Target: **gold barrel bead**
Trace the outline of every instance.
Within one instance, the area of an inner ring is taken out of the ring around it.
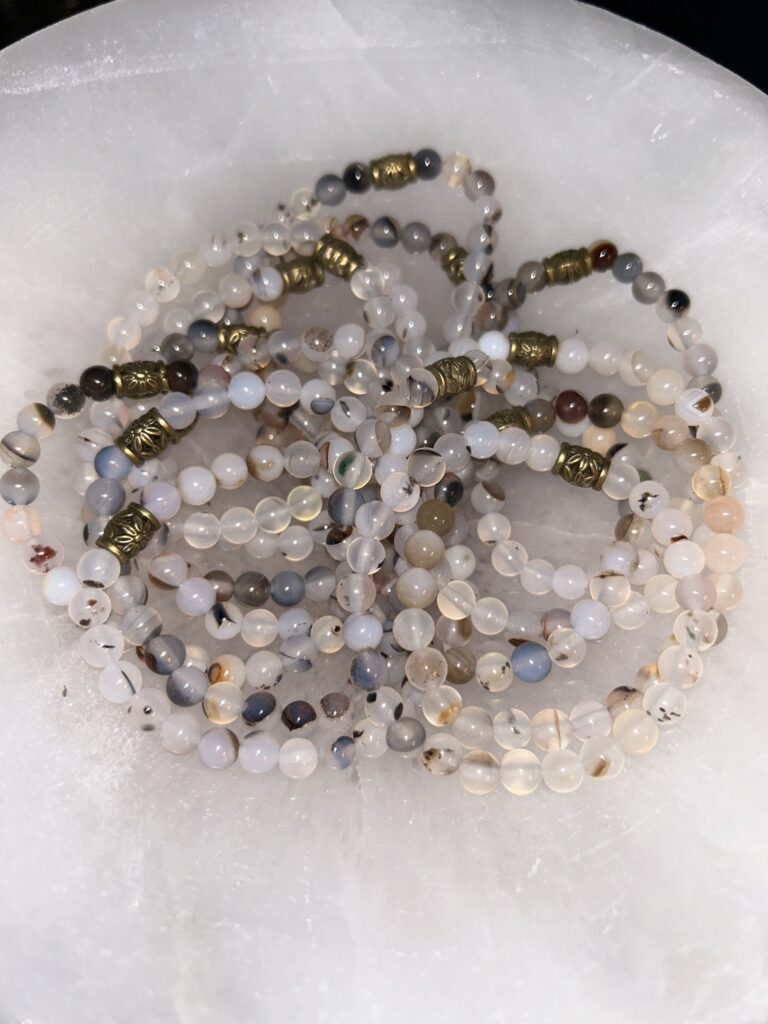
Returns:
[[[437,398],[450,397],[470,390],[477,384],[477,368],[471,359],[465,356],[447,357],[430,364],[426,368],[436,377],[438,384]]]
[[[284,283],[284,292],[303,293],[308,292],[323,284],[325,273],[323,266],[314,259],[309,257],[302,256],[282,263],[278,268]]]
[[[266,337],[267,333],[265,328],[239,324],[222,324],[217,331],[219,352],[233,355],[237,354],[238,346],[247,339],[254,343]]]
[[[417,181],[416,165],[413,155],[409,153],[403,154],[393,154],[372,160],[369,165],[372,181],[374,188],[392,190],[399,189]]]
[[[364,258],[349,243],[326,232],[318,242],[314,252],[313,259],[326,271],[345,280],[349,279],[355,271],[364,264]]]
[[[442,257],[441,264],[448,277],[452,284],[456,285],[460,284],[464,281],[463,268],[464,259],[467,255],[467,250],[459,245],[451,249]]]
[[[182,435],[163,418],[155,407],[134,420],[113,443],[138,467],[148,460],[157,457],[171,444],[177,443]]]
[[[116,397],[139,399],[167,393],[170,389],[167,373],[166,364],[161,361],[137,361],[114,366],[112,372]]]
[[[570,284],[589,276],[592,272],[592,258],[587,248],[583,247],[577,249],[564,250],[542,260],[544,266],[548,285],[563,284]]]
[[[510,427],[519,427],[527,432],[532,435],[534,428],[533,418],[523,406],[513,406],[497,411],[487,418],[500,432]]]
[[[155,532],[161,527],[161,523],[147,508],[137,503],[131,503],[110,518],[101,536],[96,542],[96,546],[109,551],[117,557],[121,564],[125,565],[148,545]]]
[[[558,338],[553,335],[548,335],[535,331],[527,331],[523,332],[511,332],[508,336],[510,343],[508,361],[531,368],[542,366],[550,367],[554,365],[558,350]]]
[[[564,442],[561,446],[557,459],[553,467],[552,472],[574,486],[601,490],[609,470],[611,462],[610,458],[588,448]]]

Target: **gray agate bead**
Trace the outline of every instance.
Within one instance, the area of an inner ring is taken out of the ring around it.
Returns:
[[[631,283],[639,276],[643,269],[642,259],[636,253],[624,253],[618,255],[611,268],[613,274],[616,280],[622,283]]]
[[[32,465],[40,458],[40,443],[33,437],[19,429],[5,435],[0,442],[0,458],[9,466],[15,468]]]
[[[422,724],[416,719],[408,717],[402,717],[388,725],[386,739],[388,747],[394,751],[402,753],[410,753],[422,747],[426,737],[426,733]]]
[[[15,506],[25,506],[33,503],[39,494],[40,486],[39,479],[30,470],[23,468],[11,468],[0,477],[0,496],[7,504]]]
[[[186,647],[179,637],[171,634],[161,634],[152,638],[144,648],[144,660],[150,670],[161,675],[170,675],[183,665],[186,654]]]

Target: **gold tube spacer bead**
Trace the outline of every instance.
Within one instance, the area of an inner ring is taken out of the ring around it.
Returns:
[[[171,444],[175,444],[180,440],[182,433],[173,428],[160,414],[156,408],[152,408],[130,424],[114,443],[137,467],[150,459],[158,456]]]
[[[558,338],[553,335],[548,335],[535,331],[528,331],[524,332],[511,332],[508,336],[510,345],[508,359],[510,363],[518,364],[530,368],[541,366],[552,367],[555,363],[558,350]]]
[[[96,546],[109,551],[116,556],[122,565],[126,565],[131,559],[135,557],[147,546],[155,532],[161,527],[161,523],[150,511],[140,504],[131,503],[110,518],[101,537],[96,542]]]
[[[497,411],[488,417],[488,421],[492,423],[500,431],[512,427],[518,427],[524,430],[529,434],[533,433],[534,425],[533,420],[529,412],[522,406],[511,406],[509,408]]]
[[[448,277],[452,284],[456,285],[460,284],[464,281],[463,268],[463,264],[464,260],[467,255],[467,250],[459,245],[450,250],[442,257],[441,264]]]
[[[552,472],[574,486],[601,490],[610,468],[611,460],[597,452],[581,446],[564,442],[561,447]]]
[[[306,293],[323,284],[325,273],[322,265],[312,258],[302,256],[283,263],[277,267],[284,282],[284,291],[294,293]]]
[[[265,328],[242,325],[222,324],[217,331],[218,341],[218,351],[235,355],[239,345],[244,339],[249,338],[259,340],[267,336]]]
[[[338,238],[327,232],[318,242],[312,258],[326,271],[345,280],[349,279],[355,271],[365,264],[364,258],[347,242]]]
[[[417,181],[416,165],[413,155],[409,153],[403,154],[393,154],[372,160],[369,165],[372,181],[374,188],[392,190],[399,189]]]
[[[564,250],[544,259],[542,262],[545,268],[547,284],[551,286],[557,284],[570,284],[589,276],[592,272],[592,259],[588,249],[582,247],[578,249]]]
[[[444,358],[424,367],[434,375],[438,383],[437,397],[441,398],[454,396],[472,389],[477,384],[477,369],[472,360],[466,356]]]
[[[112,372],[116,397],[131,398],[145,398],[167,393],[170,389],[167,373],[166,364],[161,361],[136,361],[130,363],[114,366]]]

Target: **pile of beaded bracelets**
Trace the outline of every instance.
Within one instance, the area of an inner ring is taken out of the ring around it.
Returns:
[[[301,671],[319,653],[355,652],[348,674],[365,717],[329,742],[328,762],[345,768],[356,755],[417,751],[432,774],[457,773],[470,792],[487,792],[501,782],[513,793],[531,792],[542,778],[552,790],[570,791],[587,775],[608,779],[621,769],[625,753],[643,753],[655,743],[658,725],[678,720],[686,702],[681,689],[701,678],[700,655],[723,631],[717,613],[737,603],[742,506],[728,493],[744,479],[730,424],[712,414],[721,389],[711,376],[717,358],[686,313],[688,300],[607,243],[522,266],[516,278],[493,284],[490,257],[499,214],[490,177],[456,156],[448,162],[448,180],[483,198],[483,223],[471,233],[469,254],[418,224],[401,233],[407,251],[434,250],[454,284],[454,311],[444,324],[445,352],[429,343],[413,290],[399,284],[393,267],[367,267],[352,246],[302,219],[317,206],[305,189],[292,203],[299,227],[264,230],[269,258],[285,254],[293,240],[300,255],[278,266],[242,252],[237,275],[224,275],[215,296],[196,297],[196,309],[219,321],[190,323],[177,311],[166,325],[178,328],[159,348],[164,357],[214,357],[195,386],[195,369],[183,359],[172,359],[191,400],[160,400],[171,419],[151,413],[149,436],[172,441],[200,415],[220,416],[239,393],[263,421],[248,460],[230,453],[215,467],[181,471],[173,485],[154,481],[153,474],[175,476],[168,459],[136,473],[127,454],[156,455],[144,424],[96,455],[100,481],[90,480],[88,538],[101,549],[84,555],[77,569],[48,572],[45,591],[80,623],[100,622],[82,638],[86,659],[102,666],[102,690],[113,699],[128,697],[142,724],[161,719],[164,744],[179,753],[196,746],[204,762],[221,768],[238,758],[252,772],[278,764],[294,778],[314,771],[318,749],[305,735],[319,717],[308,701],[291,701],[279,716],[291,735],[281,746],[263,726],[276,716],[272,687],[288,669]],[[611,268],[642,301],[655,300],[692,381],[654,367],[648,355],[616,350],[519,330],[515,310],[528,292]],[[573,485],[597,487],[624,505],[615,543],[606,547],[597,573],[529,559],[500,512],[504,497],[494,479],[502,465],[524,464],[535,471],[553,470]],[[493,717],[482,707],[465,707],[456,687],[475,679],[489,693],[501,693],[514,681],[542,681],[553,664],[571,667],[584,659],[587,639],[601,639],[611,624],[638,629],[653,611],[667,613],[680,607],[672,645],[629,686],[612,690],[604,704],[582,702],[569,716],[547,707],[530,720],[514,707]],[[217,524],[209,512],[190,516],[183,536],[202,549],[219,533],[258,558],[273,552],[294,519],[303,523],[281,550],[286,556],[320,548],[338,567],[318,566],[276,584],[261,573],[192,575],[178,552],[162,554],[158,515],[210,500],[211,483],[235,487],[245,471],[270,481],[283,469],[286,429],[304,434],[299,464],[315,471],[283,499],[273,495]],[[114,573],[150,540],[148,579],[175,585],[180,610],[204,612],[207,631],[217,639],[246,635],[236,596],[257,613],[246,628],[258,648],[252,665],[231,654],[211,657],[161,630],[159,613],[143,607],[147,588],[135,578]],[[278,300],[285,289],[303,291],[323,282],[320,270],[349,278],[370,330],[308,331],[301,340],[275,329],[265,340],[257,328],[280,328],[274,311],[253,303]],[[536,595],[552,591],[575,606],[536,617],[480,595],[470,581],[476,555],[463,543],[470,525],[457,507],[474,475],[479,479],[468,495],[481,544],[491,546],[492,567]],[[23,507],[37,494],[33,476],[21,468],[38,457],[34,441],[53,426],[49,412],[38,406],[26,409],[2,448],[15,468],[3,478],[3,497]],[[636,445],[619,445],[617,426],[632,440],[650,439],[692,472],[692,495],[705,501],[703,526],[694,531],[688,494],[673,500],[663,486],[639,471],[646,459]],[[584,396],[570,388],[550,400],[538,381],[541,366],[576,374],[587,366],[647,390],[647,398],[626,407],[613,395]],[[91,367],[80,383],[55,389],[48,402],[59,416],[78,412],[87,396],[106,400],[98,429],[128,425],[112,393],[121,373]],[[28,544],[34,568],[54,568],[57,547],[41,539],[33,511],[21,507],[6,516],[6,533]],[[148,668],[167,677],[168,691],[143,687],[139,668],[120,660],[125,637],[105,620],[114,610]],[[414,157],[372,162],[370,179],[402,184],[416,176]],[[333,732],[351,724],[349,697],[335,690],[319,702]],[[132,315],[109,333],[137,346],[136,326],[153,312],[147,297],[131,297]],[[105,481],[133,478],[143,503],[106,521],[121,493]],[[465,649],[472,632],[513,643],[513,655],[491,650],[476,659]],[[318,371],[304,386],[295,372],[280,370],[270,396],[262,377],[270,359]],[[372,241],[388,249],[398,240],[397,224],[385,217],[371,227]],[[155,270],[148,279],[161,298],[175,299],[181,285],[171,274]],[[218,237],[201,250],[212,267],[228,263],[228,244]],[[357,164],[342,177],[348,191],[365,191],[366,175]],[[326,175],[314,192],[334,201],[340,180]],[[234,233],[240,248],[254,249],[257,230],[242,226]],[[313,616],[295,606],[306,597],[336,614]],[[416,156],[431,174],[441,161],[431,150]],[[237,718],[258,729],[241,738],[229,727]],[[347,228],[358,239],[366,226],[357,214]],[[204,715],[170,709],[198,701]],[[424,723],[445,729],[426,741]],[[291,608],[278,618],[261,604]],[[579,756],[569,748],[574,737],[585,741]],[[581,447],[548,435],[552,428]],[[523,749],[529,738],[545,755]],[[500,763],[488,744],[506,750]],[[675,414],[660,416],[657,407],[672,406]],[[278,653],[263,648],[280,639]],[[200,267],[186,256],[181,267]]]

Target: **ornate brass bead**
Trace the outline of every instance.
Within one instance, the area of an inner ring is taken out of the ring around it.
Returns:
[[[574,486],[601,490],[610,467],[611,459],[587,448],[566,442],[562,444],[552,472]]]
[[[140,466],[146,461],[159,455],[171,444],[179,441],[182,434],[169,425],[155,407],[133,421],[115,441],[115,445],[122,450],[135,465]]]
[[[456,246],[447,252],[441,260],[441,264],[448,277],[452,284],[456,285],[460,284],[464,281],[463,268],[463,264],[464,260],[467,255],[467,250],[460,246]]]
[[[583,247],[578,249],[564,250],[542,260],[545,269],[548,285],[563,284],[570,284],[589,276],[592,272],[592,260],[588,249]]]
[[[167,393],[170,389],[165,363],[161,361],[137,361],[128,364],[116,365],[113,369],[113,379],[116,397],[121,397],[138,399]]]
[[[267,333],[264,328],[245,325],[232,325],[222,324],[218,330],[218,346],[219,352],[236,355],[239,344],[245,339],[259,340],[265,337]]]
[[[534,427],[533,419],[528,411],[523,406],[511,406],[509,408],[497,411],[488,417],[488,421],[492,423],[501,431],[510,427],[518,427],[526,431],[527,433],[532,434]]]
[[[327,233],[317,242],[313,258],[326,271],[347,281],[354,272],[363,265],[364,259],[350,244]]]
[[[415,160],[411,153],[388,155],[371,161],[369,165],[373,186],[378,189],[399,189],[416,181],[417,177]]]
[[[283,263],[278,268],[283,280],[285,292],[305,293],[323,284],[325,273],[322,265],[312,258],[302,256]]]
[[[508,359],[510,363],[515,363],[531,368],[542,366],[550,367],[554,365],[558,349],[558,338],[553,335],[548,335],[535,331],[528,331],[524,332],[511,332],[508,336],[510,344]]]
[[[102,535],[96,542],[96,546],[107,550],[116,556],[122,565],[126,564],[147,546],[155,532],[160,529],[161,524],[149,510],[137,503],[131,503],[112,517],[107,524]]]
[[[471,359],[465,356],[447,357],[430,364],[426,368],[436,376],[438,384],[437,398],[450,397],[471,390],[477,382],[477,370]]]

